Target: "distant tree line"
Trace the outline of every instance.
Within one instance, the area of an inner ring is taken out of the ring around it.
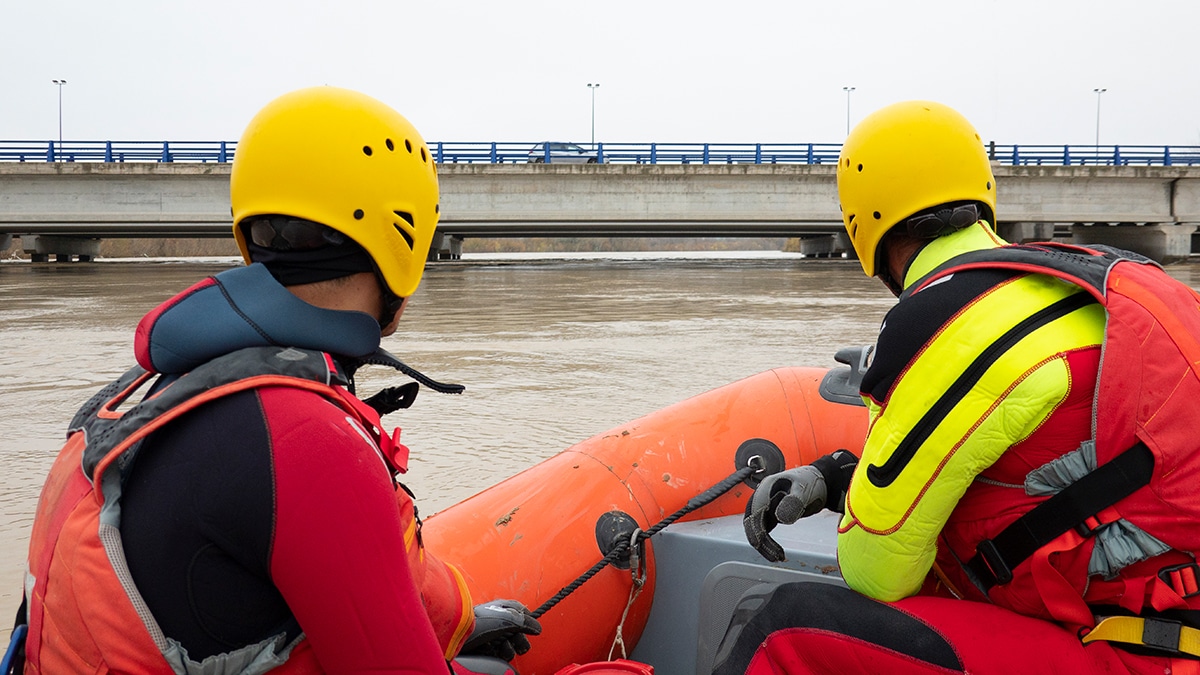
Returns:
[[[111,238],[101,240],[99,257],[106,258],[150,257],[197,257],[236,256],[240,255],[236,244],[232,238],[150,238],[139,239]],[[19,237],[15,237],[10,248],[0,251],[0,259],[26,259],[30,256],[25,254]]]

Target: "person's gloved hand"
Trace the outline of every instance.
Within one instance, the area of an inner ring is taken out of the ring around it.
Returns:
[[[824,507],[826,500],[826,484],[821,472],[809,464],[772,475],[763,480],[747,503],[743,523],[747,540],[763,557],[772,562],[779,562],[785,559],[783,548],[768,535],[778,523],[790,524],[802,517],[818,512]]]
[[[526,607],[518,602],[510,600],[493,600],[474,607],[475,623],[474,630],[464,643],[459,654],[469,655],[490,656],[509,661],[517,655],[526,653],[531,647],[527,635],[535,636],[541,634],[541,626]]]
[[[853,454],[844,449],[817,459],[813,464],[782,471],[767,477],[759,485],[747,503],[743,523],[748,542],[768,561],[779,562],[785,560],[783,548],[768,535],[778,523],[790,524],[818,512],[827,505],[833,510],[840,512],[844,509],[845,495],[857,461]]]

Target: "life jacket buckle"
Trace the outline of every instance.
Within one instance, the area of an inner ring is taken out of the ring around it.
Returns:
[[[1156,576],[1184,599],[1200,595],[1200,583],[1198,579],[1200,575],[1200,566],[1196,562],[1192,562],[1160,569]]]
[[[981,556],[987,567],[995,579],[995,585],[1003,585],[1008,583],[1013,579],[1012,571],[992,539],[985,539],[977,545],[977,554]]]
[[[1164,650],[1176,654],[1180,653],[1180,639],[1183,625],[1180,621],[1147,617],[1144,621],[1142,636],[1142,644],[1148,647]]]
[[[1109,523],[1101,522],[1097,516],[1093,515],[1088,517],[1075,526],[1075,530],[1085,539],[1091,537],[1099,530]]]

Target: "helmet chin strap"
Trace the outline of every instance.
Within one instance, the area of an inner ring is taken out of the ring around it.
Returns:
[[[907,237],[903,239],[895,238],[889,242],[886,237],[877,248],[876,275],[897,298],[904,292],[903,279],[916,256],[932,239],[919,239],[912,237]],[[911,248],[903,265],[902,275],[900,281],[893,277],[890,251],[893,246],[899,246],[903,249]],[[915,239],[916,245],[911,244]]]
[[[882,267],[877,274],[876,277],[881,280],[888,289],[895,297],[899,297],[903,291],[902,285],[895,281],[886,267]]]
[[[885,235],[885,240],[881,241],[879,246],[876,247],[875,277],[882,281],[887,288],[894,296],[899,297],[903,290],[902,284],[897,282],[891,275],[890,260],[887,252],[888,248]]]
[[[390,288],[380,273],[376,270],[376,279],[380,289],[382,302],[382,309],[378,319],[381,331],[385,329],[395,320],[396,316],[403,304],[404,299],[396,295]]]

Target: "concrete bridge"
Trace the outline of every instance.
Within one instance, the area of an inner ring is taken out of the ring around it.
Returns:
[[[442,190],[441,219],[433,257],[452,258],[460,255],[464,237],[704,236],[799,237],[806,252],[818,255],[844,251],[834,166],[779,164],[650,165],[624,164],[443,164],[438,166]],[[229,237],[229,163],[38,163],[0,163],[0,249],[17,235],[34,260],[88,258],[97,254],[99,239],[110,237]],[[1166,263],[1186,258],[1192,249],[1192,235],[1200,221],[1200,167],[1164,166],[1013,166],[996,164],[1000,234],[1013,241],[1068,237],[1080,243],[1107,243],[1142,252]]]

